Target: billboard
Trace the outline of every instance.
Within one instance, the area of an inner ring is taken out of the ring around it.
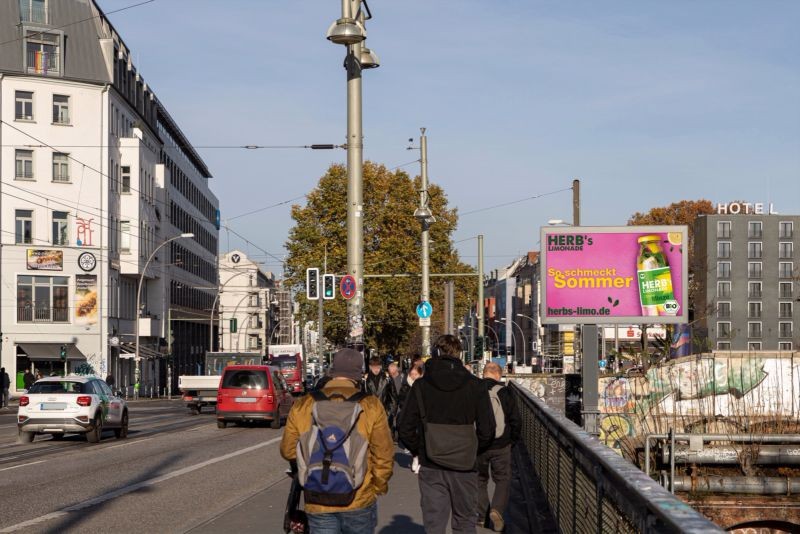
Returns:
[[[688,322],[688,228],[684,226],[626,226],[622,227],[545,227],[541,229],[542,322],[548,324],[562,323],[577,324],[678,324]]]

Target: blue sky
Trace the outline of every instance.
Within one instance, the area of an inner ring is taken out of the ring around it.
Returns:
[[[415,160],[419,153],[406,151],[408,137],[418,137],[420,125],[428,129],[430,178],[446,189],[451,203],[464,212],[566,188],[574,178],[582,179],[582,222],[586,225],[623,225],[630,214],[683,199],[770,201],[780,213],[800,214],[800,31],[800,2],[792,1],[543,1],[407,0],[403,2],[372,0],[367,44],[380,55],[382,67],[364,73],[365,157],[392,167]],[[342,65],[344,48],[325,41],[325,31],[341,10],[338,0],[160,0],[110,16],[146,79],[195,145],[344,143],[345,131],[345,75]],[[223,219],[303,195],[313,188],[330,163],[345,161],[345,152],[294,150],[207,150],[200,151],[215,176],[211,186],[220,199]],[[508,264],[515,255],[538,248],[538,228],[551,218],[571,219],[571,193],[564,192],[510,206],[463,215],[455,237],[465,262],[476,263],[476,234],[485,234],[486,270]],[[231,227],[268,252],[282,258],[290,221],[288,204],[230,222]],[[131,4],[135,0],[99,0],[106,12]],[[264,256],[266,270],[280,271],[276,259]],[[249,248],[231,235],[230,247]],[[417,163],[404,168],[417,174]],[[223,231],[221,249],[229,244]]]

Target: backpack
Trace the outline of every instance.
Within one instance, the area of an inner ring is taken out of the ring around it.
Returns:
[[[312,410],[312,424],[310,430],[301,435],[297,445],[298,481],[303,488],[305,503],[329,506],[348,506],[354,500],[357,490],[363,484],[367,463],[368,441],[355,428],[363,410],[358,402],[367,395],[358,392],[348,398],[338,394],[328,397],[321,391],[311,392],[314,402]],[[333,401],[337,396],[343,401]]]
[[[422,395],[422,383],[415,390],[412,388],[416,398],[423,426],[423,435],[426,458],[440,466],[450,470],[467,471],[474,469],[478,450],[478,441],[474,423],[470,424],[449,424],[428,422]]]
[[[489,394],[496,427],[495,432],[495,439],[501,438],[505,430],[505,415],[501,401],[498,395],[499,391],[505,386],[498,384],[489,389]]]

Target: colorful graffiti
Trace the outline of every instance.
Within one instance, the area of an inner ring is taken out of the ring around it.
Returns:
[[[602,416],[599,427],[599,440],[611,448],[620,451],[623,440],[634,435],[634,426],[631,420],[627,415],[620,414]]]

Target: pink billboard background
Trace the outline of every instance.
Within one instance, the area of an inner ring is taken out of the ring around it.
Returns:
[[[625,233],[611,232],[565,233],[545,232],[542,245],[546,255],[546,271],[542,275],[546,281],[546,293],[543,314],[545,318],[598,317],[602,323],[602,317],[621,318],[642,318],[637,277],[637,260],[640,250],[637,239],[644,235],[661,235],[661,246],[670,266],[675,300],[679,303],[678,318],[687,312],[683,298],[684,281],[682,274],[686,243],[675,245],[668,243],[667,232],[637,232]],[[622,287],[600,288],[557,288],[554,270],[563,272],[577,269],[617,269],[611,278],[630,279],[630,284]],[[582,250],[551,250],[550,236],[581,236],[583,240]],[[607,315],[593,315],[589,313],[578,313],[578,308],[593,309],[607,309]],[[554,309],[573,309],[573,315],[554,313]],[[660,322],[658,317],[652,317],[654,323]],[[683,233],[684,242],[687,236]],[[679,232],[683,228],[675,228]]]

